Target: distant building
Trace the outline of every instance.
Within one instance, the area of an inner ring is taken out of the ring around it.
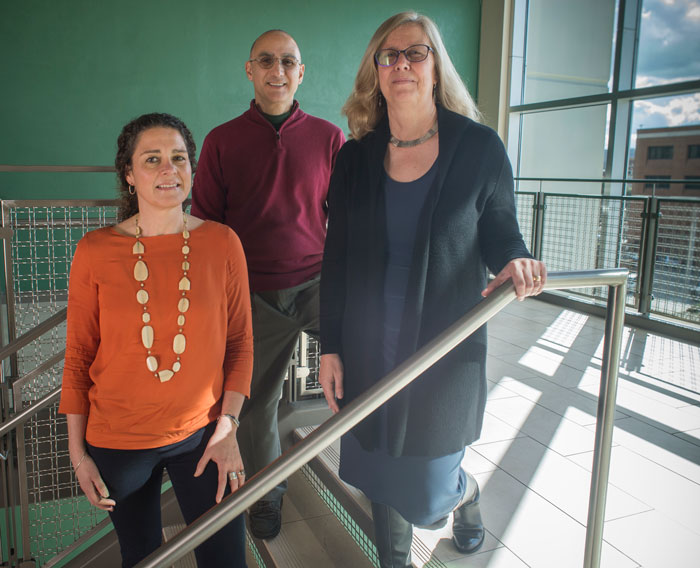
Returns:
[[[658,197],[675,196],[700,197],[700,125],[644,129],[638,129],[633,170],[632,174],[635,179],[664,180],[688,180],[683,183],[666,183],[662,181],[632,184],[632,195],[652,195],[653,190]]]

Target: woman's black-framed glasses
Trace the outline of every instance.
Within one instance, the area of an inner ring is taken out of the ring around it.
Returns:
[[[256,62],[264,69],[270,69],[279,61],[285,69],[292,69],[301,63],[295,56],[275,57],[271,55],[263,55],[256,58],[250,59],[249,62]]]
[[[375,55],[375,60],[377,64],[383,67],[388,67],[396,64],[402,52],[408,62],[423,62],[433,50],[430,46],[423,44],[415,44],[417,45],[412,45],[403,50],[400,50],[388,48],[379,50]]]

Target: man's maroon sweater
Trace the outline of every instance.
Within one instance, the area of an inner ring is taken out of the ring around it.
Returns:
[[[204,141],[194,182],[191,211],[193,215],[227,224],[237,233],[242,242],[247,260],[251,291],[277,290],[292,287],[307,281],[320,272],[326,230],[328,184],[337,153],[344,142],[343,132],[330,122],[304,113],[295,100],[290,117],[277,130],[261,113],[252,100],[250,109],[238,117],[213,129]]]

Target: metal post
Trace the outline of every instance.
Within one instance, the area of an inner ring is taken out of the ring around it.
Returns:
[[[533,245],[532,254],[538,259],[542,260],[544,222],[545,210],[546,205],[545,204],[546,195],[542,192],[542,188],[540,186],[540,191],[536,194],[535,198],[533,225]]]
[[[603,530],[610,462],[621,342],[624,323],[624,312],[626,292],[626,282],[617,286],[609,286],[600,389],[599,393],[594,450],[584,560],[584,568],[598,568],[600,564]]]
[[[638,273],[639,295],[639,312],[646,315],[650,313],[653,287],[653,279],[656,257],[657,242],[658,238],[659,200],[653,196],[647,202],[645,212],[642,214],[644,219],[641,246],[640,270]]]

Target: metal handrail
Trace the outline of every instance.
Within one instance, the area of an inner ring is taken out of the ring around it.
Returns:
[[[593,183],[648,183],[659,182],[679,184],[692,182],[694,180],[682,179],[666,179],[660,178],[656,179],[650,178],[639,179],[635,178],[628,178],[624,179],[620,178],[569,178],[547,177],[514,177],[514,181],[531,181],[554,182],[570,182]]]
[[[1,424],[0,425],[0,438],[30,419],[37,413],[57,400],[60,396],[61,390],[61,386],[59,386],[33,404],[24,409],[20,412],[15,413],[11,418]]]
[[[14,340],[7,345],[0,348],[0,361],[12,355],[48,331],[60,324],[66,319],[67,313],[67,308],[63,308],[18,338]]]
[[[159,568],[171,565],[222,528],[279,483],[304,465],[403,388],[500,311],[515,298],[513,284],[506,282],[436,338],[325,422],[270,465],[255,475],[240,489],[203,515],[137,565],[137,568]],[[607,285],[610,287],[596,430],[594,460],[590,496],[584,567],[595,568],[599,566],[602,546],[602,532],[608,479],[620,346],[624,320],[624,302],[628,272],[624,269],[550,273],[544,288],[548,290]]]

